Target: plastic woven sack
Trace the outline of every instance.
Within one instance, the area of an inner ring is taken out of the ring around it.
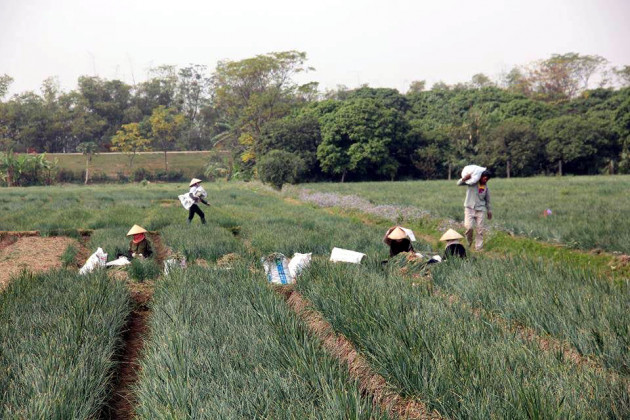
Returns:
[[[362,259],[367,255],[365,254],[354,251],[334,247],[331,253],[330,260],[332,262],[347,262],[349,263],[360,264]]]
[[[310,263],[312,257],[312,253],[294,253],[294,254],[288,265],[289,271],[293,277],[297,277]]]
[[[183,207],[187,210],[189,210],[191,206],[195,203],[188,193],[180,195],[178,197]]]
[[[104,252],[102,248],[99,247],[88,259],[81,269],[79,270],[79,274],[83,275],[88,273],[92,271],[96,268],[104,267],[106,263],[108,254]]]
[[[471,174],[471,178],[465,182],[469,185],[473,185],[477,183],[480,179],[482,174],[487,168],[475,165],[466,165],[462,170],[461,174],[461,178],[464,178],[466,175]]]
[[[274,253],[260,259],[262,263],[269,282],[277,284],[290,284],[296,282],[288,266],[288,260],[282,253]]]

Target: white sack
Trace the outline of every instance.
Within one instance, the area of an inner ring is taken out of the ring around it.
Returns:
[[[122,256],[117,259],[106,263],[105,266],[109,267],[110,266],[123,266],[131,264],[131,262],[124,256]]]
[[[362,259],[366,256],[366,254],[360,253],[355,251],[343,249],[335,247],[331,252],[330,261],[335,262],[346,262],[351,263],[360,264]]]
[[[189,210],[191,206],[195,203],[193,199],[193,198],[190,197],[189,192],[185,194],[179,195],[178,197],[181,203],[186,210]]]
[[[416,241],[415,235],[414,234],[412,230],[407,228],[401,227],[400,227],[407,235],[412,242]]]
[[[290,261],[288,265],[289,270],[292,276],[293,277],[297,277],[305,268],[309,266],[312,257],[312,253],[304,253],[306,254],[298,253],[294,253],[293,257]]]
[[[290,284],[296,282],[290,271],[287,258],[282,253],[275,253],[261,259],[262,263],[269,282],[277,284]]]
[[[96,268],[104,267],[106,263],[108,254],[104,252],[102,248],[98,247],[96,252],[91,255],[83,266],[79,271],[79,274],[83,275],[92,271]]]
[[[482,174],[487,168],[474,165],[466,165],[462,170],[461,174],[461,178],[464,178],[466,175],[471,174],[471,178],[465,182],[467,185],[473,185],[477,183],[480,179]]]
[[[172,257],[164,261],[164,275],[168,275],[171,270],[174,269],[184,269],[187,267],[186,258],[184,257],[179,258],[175,257]]]

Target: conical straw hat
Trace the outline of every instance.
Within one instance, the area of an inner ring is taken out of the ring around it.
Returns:
[[[194,178],[190,181],[189,186],[195,185],[194,184],[202,182],[202,180],[195,178]]]
[[[388,239],[397,240],[407,238],[407,234],[400,227],[396,227],[387,237]]]
[[[463,239],[463,236],[454,230],[452,229],[448,229],[442,236],[439,241],[447,241],[452,240]]]
[[[126,236],[129,236],[142,233],[146,233],[147,232],[145,229],[138,225],[134,225],[129,231]]]

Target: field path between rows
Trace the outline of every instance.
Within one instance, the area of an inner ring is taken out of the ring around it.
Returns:
[[[120,280],[126,282],[134,308],[129,317],[122,337],[121,350],[119,354],[115,355],[117,370],[113,378],[113,388],[101,418],[106,419],[125,420],[134,418],[135,397],[133,393],[133,389],[138,379],[140,371],[139,361],[145,341],[149,333],[148,322],[152,312],[149,306],[154,290],[154,283],[150,281],[139,283],[129,279],[126,272],[119,271],[113,273],[114,278],[118,274]],[[164,246],[158,233],[151,231],[148,235],[154,246],[156,263],[161,266],[169,250]]]

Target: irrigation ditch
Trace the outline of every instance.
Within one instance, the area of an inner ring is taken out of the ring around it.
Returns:
[[[154,281],[148,281],[140,283],[123,276],[132,301],[133,309],[130,313],[123,331],[119,351],[114,356],[116,371],[112,374],[110,395],[101,414],[101,419],[109,419],[124,420],[133,418],[135,401],[133,389],[138,379],[140,368],[139,360],[141,356],[145,340],[149,332],[148,321],[151,314],[150,302],[154,291]],[[168,248],[164,245],[158,232],[149,232],[148,235],[155,249],[155,257],[157,264],[161,267],[169,252]]]

